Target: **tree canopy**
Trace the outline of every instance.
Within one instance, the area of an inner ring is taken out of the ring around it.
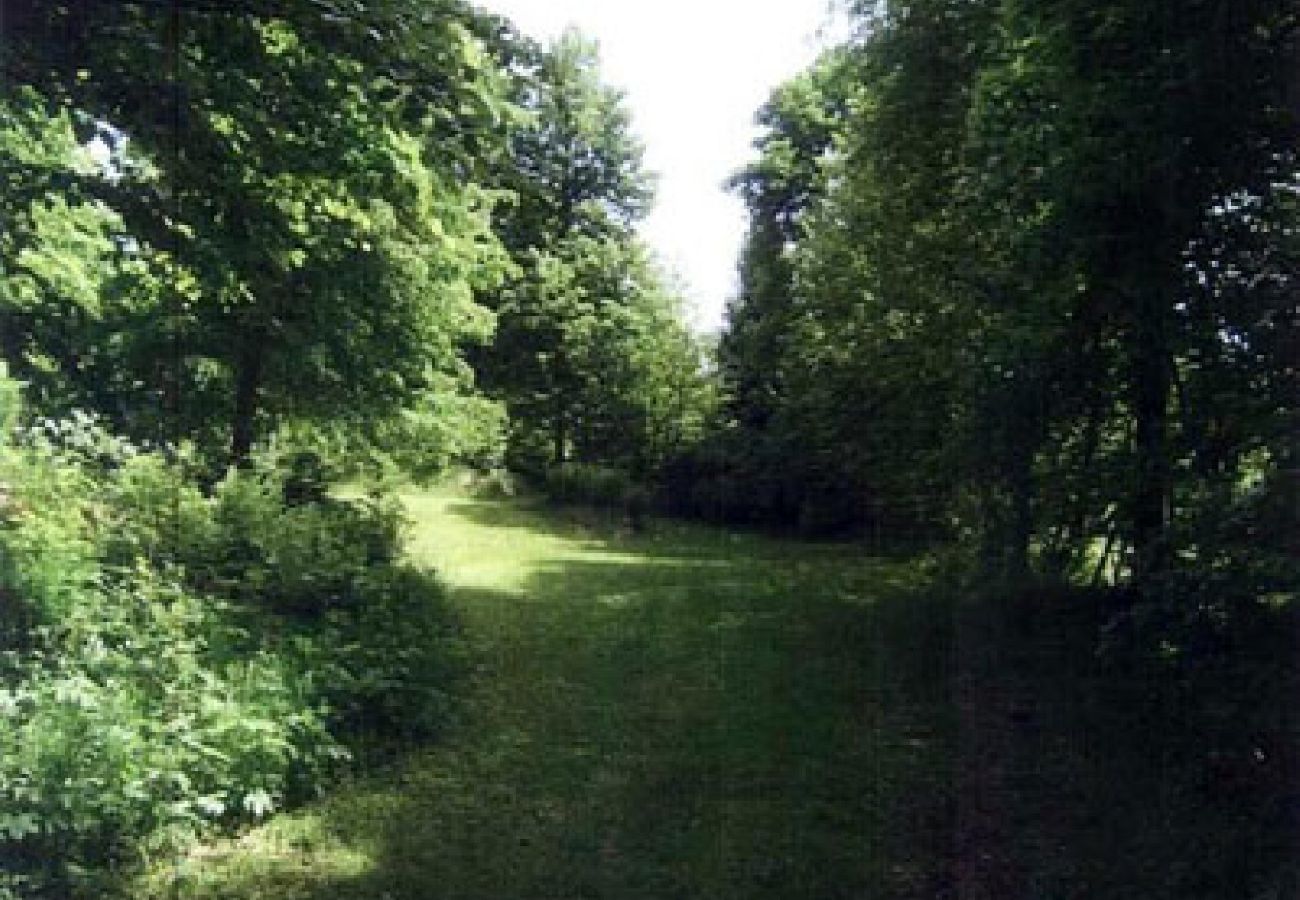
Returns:
[[[1255,501],[1291,477],[1294,380],[1295,217],[1294,14],[1269,3],[926,2],[859,5],[859,38],[776,92],[760,117],[759,159],[734,181],[751,209],[751,230],[722,346],[724,384],[741,463],[766,484],[768,515],[811,517],[971,535],[992,567],[1125,571],[1141,578],[1211,558],[1205,516]],[[819,511],[827,482],[841,509]]]
[[[382,4],[351,14],[349,5],[170,8],[154,4],[28,4],[6,1],[6,83],[18,104],[45,104],[85,138],[95,134],[108,149],[103,164],[76,173],[62,203],[115,217],[122,235],[102,253],[155,276],[151,296],[128,320],[102,324],[134,348],[111,362],[122,369],[137,360],[153,370],[132,373],[154,395],[124,417],[133,423],[145,416],[162,435],[225,434],[232,458],[241,459],[276,420],[382,417],[434,385],[438,374],[456,371],[460,344],[489,335],[492,317],[475,302],[475,293],[499,278],[506,260],[490,227],[491,199],[475,178],[501,140],[510,111],[489,58],[462,21],[470,14],[453,5]],[[48,158],[56,184],[69,185],[69,159]]]

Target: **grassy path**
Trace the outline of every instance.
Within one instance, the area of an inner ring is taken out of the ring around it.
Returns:
[[[464,621],[474,671],[460,720],[441,744],[407,758],[395,771],[347,786],[318,805],[278,819],[244,838],[163,867],[137,895],[219,898],[457,898],[835,898],[944,896],[953,829],[949,785],[953,735],[948,617],[925,603],[892,599],[913,575],[904,564],[865,560],[849,548],[788,543],[661,523],[642,535],[624,535],[613,522],[536,510],[526,505],[412,492],[406,499],[417,525],[410,553],[442,572]]]

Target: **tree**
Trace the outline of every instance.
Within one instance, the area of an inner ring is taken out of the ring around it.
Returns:
[[[836,515],[844,524],[951,525],[979,546],[986,570],[1020,578],[1034,565],[1060,575],[1111,572],[1153,586],[1172,570],[1214,557],[1213,510],[1247,503],[1242,484],[1259,480],[1275,498],[1293,451],[1278,437],[1293,428],[1295,233],[1294,12],[1266,2],[1078,3],[1065,0],[923,0],[856,4],[860,37],[842,52],[838,81],[821,65],[790,84],[769,104],[759,160],[737,179],[751,207],[751,233],[722,348],[731,422],[732,467],[754,481],[748,492],[780,519],[804,516],[819,494],[853,498]]]
[[[728,185],[744,199],[752,219],[739,266],[741,292],[730,302],[720,352],[723,376],[728,388],[730,413],[741,422],[760,426],[772,415],[781,395],[781,342],[785,339],[793,294],[793,250],[805,235],[806,217],[824,194],[828,183],[824,165],[833,149],[853,90],[850,80],[852,57],[846,50],[831,51],[811,69],[779,88],[757,115],[758,125],[766,131],[756,143],[759,159],[732,178]]]
[[[179,7],[148,3],[47,5],[5,0],[6,79],[33,85],[55,106],[64,105],[105,134],[117,148],[112,176],[82,179],[82,190],[120,215],[139,260],[166,260],[170,289],[155,311],[172,348],[163,378],[169,419],[193,434],[213,414],[224,418],[230,457],[238,462],[274,420],[383,417],[455,368],[461,340],[486,337],[491,318],[474,303],[474,291],[491,283],[504,263],[488,225],[489,198],[472,183],[499,139],[506,112],[490,62],[461,22],[467,15],[458,4],[377,3],[358,10],[345,3]],[[203,398],[201,410],[184,401],[190,392]]]
[[[1294,32],[1295,16],[1270,4],[1201,2],[1170,6],[1123,2],[1098,4],[1004,3],[996,51],[983,74],[973,127],[983,144],[973,163],[983,199],[1000,203],[1019,222],[1012,267],[1026,275],[1048,320],[1068,321],[1077,346],[1090,348],[1091,364],[1075,353],[1069,374],[1055,385],[1065,397],[1110,398],[1108,411],[1087,399],[1088,418],[1110,417],[1110,431],[1132,435],[1116,471],[1125,489],[1106,498],[1121,510],[1120,533],[1133,550],[1131,561],[1137,578],[1156,577],[1173,563],[1178,471],[1183,465],[1175,411],[1189,396],[1175,397],[1175,381],[1191,364],[1186,341],[1212,347],[1230,336],[1204,317],[1197,321],[1185,315],[1200,284],[1219,280],[1191,261],[1203,228],[1236,217],[1234,198],[1258,198],[1268,207],[1295,171],[1283,109],[1285,49]],[[1055,273],[1045,276],[1073,293],[1067,304],[1044,309],[1044,268],[1027,266],[1027,253],[1054,247]]]
[[[571,28],[544,51],[534,51],[534,68],[522,89],[521,104],[531,117],[527,125],[514,133],[504,184],[515,194],[512,208],[502,221],[503,240],[517,252],[580,236],[596,239],[628,235],[633,225],[647,212],[652,196],[652,181],[643,168],[643,146],[631,131],[631,116],[621,92],[601,83],[597,46]]]
[[[596,46],[571,30],[544,52],[526,44],[515,55],[530,64],[515,90],[531,120],[512,137],[510,156],[497,182],[511,193],[496,226],[519,269],[491,303],[499,321],[495,343],[476,358],[485,386],[508,404],[514,428],[512,459],[527,470],[576,458],[643,469],[663,451],[655,448],[673,428],[662,420],[672,402],[661,399],[674,391],[661,378],[680,386],[698,373],[698,359],[658,270],[650,263],[632,228],[651,202],[651,186],[621,93],[601,84]]]
[[[961,240],[947,209],[956,177],[952,144],[964,121],[964,91],[980,45],[982,4],[934,2],[886,10],[861,45],[841,50],[775,96],[775,129],[760,142],[761,160],[741,177],[752,210],[751,236],[742,267],[742,292],[723,339],[723,364],[740,428],[758,433],[747,445],[765,448],[756,468],[771,516],[802,519],[805,527],[930,529],[942,522],[952,506],[959,368],[947,355],[971,326],[951,291]]]

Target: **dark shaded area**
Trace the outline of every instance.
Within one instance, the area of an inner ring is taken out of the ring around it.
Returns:
[[[1219,618],[1115,592],[1040,588],[969,603],[959,614],[961,742],[960,747],[958,882],[963,897],[1283,898],[1297,896],[1300,789],[1295,698],[1300,687],[1296,610],[1252,605]]]

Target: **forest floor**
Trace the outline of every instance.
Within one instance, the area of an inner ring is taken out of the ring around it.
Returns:
[[[930,586],[918,560],[873,558],[859,546],[795,542],[660,521],[631,534],[614,517],[516,500],[478,500],[446,493],[412,491],[403,496],[415,525],[409,553],[440,572],[463,624],[468,672],[456,689],[459,712],[441,741],[346,784],[326,798],[247,833],[153,866],[127,896],[171,900],[641,900],[1127,898],[1287,898],[1300,895],[1297,843],[1296,747],[1288,731],[1254,733],[1240,722],[1261,684],[1247,665],[1212,673],[1213,691],[1098,655],[1098,598],[1033,594],[985,602],[948,596]]]

